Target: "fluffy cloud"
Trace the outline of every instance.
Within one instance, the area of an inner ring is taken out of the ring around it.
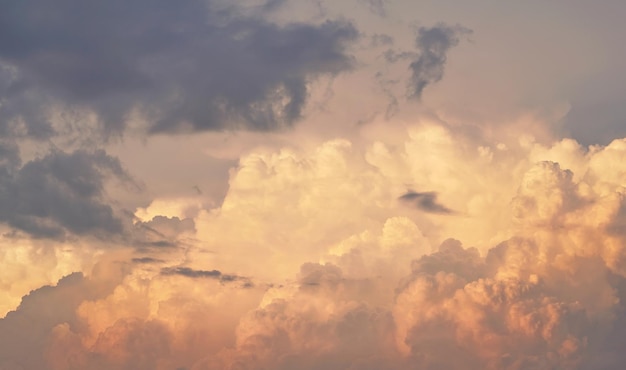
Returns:
[[[214,369],[259,368],[288,369],[296,366],[303,369],[321,369],[331,367],[351,369],[392,369],[396,354],[391,335],[392,322],[390,312],[368,304],[366,296],[376,290],[376,283],[368,280],[356,280],[343,277],[341,269],[333,265],[306,264],[302,266],[296,289],[282,293],[280,288],[266,293],[274,296],[271,301],[241,319],[237,331],[237,342],[234,349],[223,351],[217,358],[202,360],[193,369]]]
[[[398,296],[393,312],[398,326],[397,337],[398,344],[419,368],[487,368],[491,369],[544,368],[577,368],[585,356],[590,334],[597,330],[584,304],[545,287],[540,275],[498,277],[491,270],[500,266],[490,266],[489,262],[495,260],[487,256],[486,263],[471,249],[465,250],[458,245],[452,247],[443,245],[433,256],[424,257],[414,267],[413,276]],[[506,247],[514,250],[506,252],[514,254],[529,245],[512,243]],[[529,258],[531,264],[536,262]]]
[[[93,368],[286,369],[296,367],[312,370],[333,367],[353,369],[430,369],[619,368],[624,358],[614,343],[623,343],[625,287],[623,217],[623,183],[620,159],[626,151],[623,139],[604,147],[584,148],[567,139],[547,145],[525,138],[488,146],[479,139],[467,139],[440,125],[426,123],[406,128],[409,135],[362,143],[336,139],[309,149],[258,150],[244,156],[231,173],[230,188],[221,207],[200,213],[192,220],[161,216],[134,225],[164,240],[186,240],[176,247],[128,250],[102,265],[123,267],[123,272],[104,290],[75,289],[64,293],[70,281],[82,286],[110,280],[92,273],[86,277],[71,275],[52,287],[30,294],[43,302],[55,302],[57,295],[71,295],[65,305],[45,316],[40,310],[48,304],[30,305],[30,297],[0,323],[23,335],[3,357],[4,367]],[[443,213],[417,207],[406,207],[398,200],[408,188],[433,189],[455,213]],[[43,338],[34,348],[40,354],[26,361],[25,349],[30,338]],[[50,318],[36,323],[20,319],[28,314]]]
[[[587,146],[596,137],[615,139],[622,105],[589,83],[592,78],[618,86],[623,63],[611,17],[624,13],[611,3],[602,9],[556,1],[548,6],[496,4],[487,13],[476,4],[373,0],[341,1],[226,0],[138,1],[91,4],[75,1],[8,0],[0,13],[0,288],[0,346],[0,369],[353,369],[622,369],[626,327],[626,138]],[[469,32],[462,24],[474,29],[476,42],[461,43]],[[582,133],[576,140],[560,138],[566,130]]]
[[[0,352],[0,367],[10,369],[32,369],[39,368],[43,369],[51,368],[46,358],[46,349],[57,325],[65,325],[69,327],[75,327],[79,324],[76,318],[76,309],[85,300],[95,299],[108,295],[121,280],[125,272],[122,266],[109,265],[105,266],[99,265],[94,270],[93,278],[86,278],[80,273],[73,273],[63,278],[54,286],[45,286],[33,291],[28,295],[24,297],[19,307],[14,311],[8,313],[0,322],[2,348]]]

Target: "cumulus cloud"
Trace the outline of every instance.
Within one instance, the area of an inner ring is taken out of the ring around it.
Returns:
[[[107,296],[122,279],[125,273],[123,266],[119,265],[110,265],[106,266],[101,265],[94,270],[93,278],[87,278],[80,273],[73,273],[59,280],[55,286],[45,286],[35,290],[23,298],[21,303],[16,310],[8,313],[0,322],[0,332],[4,333],[0,337],[0,367],[8,369],[47,369],[51,367],[46,358],[46,348],[55,329],[59,325],[65,325],[76,328],[79,324],[76,318],[76,310],[83,301]]]
[[[237,331],[236,347],[222,352],[217,357],[200,360],[193,369],[215,369],[260,368],[287,369],[295,367],[312,370],[333,367],[356,369],[396,369],[395,351],[390,333],[393,324],[389,311],[367,304],[367,294],[376,291],[375,282],[343,277],[341,269],[334,265],[307,264],[302,266],[298,283],[293,289],[274,288],[266,293],[273,298],[241,319]]]
[[[185,239],[195,232],[195,225],[193,219],[187,218],[160,216],[154,216],[150,221],[142,221],[136,220],[133,226],[131,237],[135,246],[140,250],[158,248],[174,248],[179,247],[185,244]]]
[[[500,18],[515,5],[495,6],[487,17],[480,7],[459,3],[451,19],[471,26],[481,38],[474,44],[455,50],[470,30],[437,22],[450,4],[419,4],[384,0],[332,1],[249,0],[113,1],[93,5],[77,1],[8,0],[0,13],[0,216],[0,317],[0,363],[0,369],[210,369],[402,370],[421,369],[621,369],[626,361],[623,349],[626,338],[626,138],[592,146],[554,134],[577,110],[576,88],[619,59],[619,53],[603,54],[612,36],[568,27],[581,7],[574,4],[562,18],[561,3],[547,8],[529,29],[522,24],[534,7],[516,6],[513,18]],[[418,101],[438,81],[443,88],[421,104],[397,98],[407,93]],[[458,98],[479,80],[481,92]],[[453,50],[463,63],[447,63]],[[436,26],[410,29],[417,22]],[[303,117],[306,122],[284,131]],[[602,127],[603,115],[592,121]]]
[[[399,294],[393,313],[398,327],[398,344],[414,362],[425,368],[486,368],[490,369],[537,368],[578,368],[584,358],[594,324],[580,301],[569,299],[548,288],[543,284],[541,276],[535,275],[500,278],[491,275],[488,266],[474,253],[469,253],[461,247],[445,248],[432,256],[437,260],[422,261],[414,266],[413,278]],[[522,249],[527,245],[517,244],[509,247]],[[429,266],[425,271],[421,266]]]
[[[133,369],[190,368],[208,354],[215,355],[227,345],[233,345],[235,328],[238,321],[246,312],[258,304],[262,290],[251,287],[244,289],[233,284],[223,284],[217,279],[189,279],[188,274],[163,274],[146,266],[138,267],[125,274],[112,291],[85,300],[73,310],[70,318],[56,324],[51,330],[45,329],[43,347],[47,368],[54,369],[81,368],[105,369],[110,368]],[[27,327],[22,327],[27,336],[33,335],[33,330]],[[108,262],[114,265],[119,264],[122,260]],[[90,280],[98,281],[100,277],[92,276]],[[15,362],[23,366],[24,362]]]
[[[187,248],[130,250],[107,266],[123,266],[124,274],[96,295],[79,289],[68,292],[67,307],[50,313],[42,323],[19,319],[31,309],[24,303],[0,322],[24,335],[3,359],[7,367],[46,366],[53,369],[86,368],[292,369],[428,369],[619,368],[624,359],[616,343],[623,343],[626,276],[624,238],[619,229],[623,222],[623,174],[624,139],[603,147],[584,148],[567,140],[546,144],[515,137],[496,147],[464,137],[442,126],[427,123],[407,128],[408,134],[360,144],[346,140],[333,140],[310,148],[260,149],[245,156],[231,172],[230,188],[222,205],[188,220],[162,216],[135,223],[155,230],[160,238],[186,239]],[[436,190],[451,208],[464,213],[463,220],[398,204],[398,197],[408,186]],[[105,277],[72,275],[46,291],[61,292],[70,280],[91,285]],[[42,298],[33,315],[58,298],[35,291],[32,296]],[[25,360],[30,338],[45,338],[35,348],[39,355]]]
[[[352,63],[346,49],[358,33],[349,22],[331,21],[316,25],[295,22],[281,27],[261,18],[264,7],[256,12],[244,11],[235,6],[224,7],[217,1],[187,0],[178,3],[140,1],[132,4],[116,1],[92,6],[79,1],[66,1],[52,5],[42,0],[6,2],[0,18],[0,91],[3,101],[0,111],[1,133],[45,137],[58,131],[50,115],[50,109],[94,112],[101,127],[107,132],[120,132],[136,114],[146,119],[150,132],[210,130],[241,127],[256,130],[270,130],[289,125],[300,118],[308,93],[307,82],[325,74],[335,74],[349,69]]]

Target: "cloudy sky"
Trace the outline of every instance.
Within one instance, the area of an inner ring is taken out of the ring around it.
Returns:
[[[0,370],[52,369],[265,370],[571,369],[618,370],[626,361],[626,93],[625,2],[616,0],[495,1],[325,0],[148,0],[87,2],[79,0],[4,0],[0,2]]]

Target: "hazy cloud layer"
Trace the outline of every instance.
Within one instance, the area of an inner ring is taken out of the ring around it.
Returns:
[[[94,111],[104,131],[120,132],[134,113],[147,120],[148,129],[153,132],[165,132],[246,128],[256,130],[270,130],[290,125],[301,116],[308,95],[307,82],[323,74],[335,74],[349,69],[352,61],[345,49],[358,33],[350,23],[330,21],[317,25],[296,23],[280,26],[264,21],[259,15],[242,13],[236,6],[225,7],[214,1],[186,0],[174,3],[145,1],[109,1],[98,5],[69,0],[54,4],[37,0],[5,2],[0,17],[0,92],[3,102],[0,112],[0,129],[3,134],[27,134],[41,137],[50,135],[55,130],[48,114],[51,108]]]

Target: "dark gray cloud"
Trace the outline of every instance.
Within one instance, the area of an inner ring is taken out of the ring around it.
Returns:
[[[164,240],[159,240],[155,241],[139,241],[137,244],[138,247],[143,249],[148,248],[174,248],[178,246],[176,242]]]
[[[164,132],[234,128],[269,130],[289,125],[300,117],[307,97],[307,81],[323,74],[334,74],[350,69],[353,59],[345,52],[349,42],[357,37],[357,31],[350,23],[329,21],[319,25],[296,23],[280,26],[264,21],[260,15],[281,4],[273,0],[259,8],[256,15],[238,11],[236,6],[218,7],[212,1],[194,0],[169,1],[165,0],[108,1],[92,3],[76,0],[49,1],[39,0],[9,0],[3,2],[0,14],[0,97],[4,101],[0,111],[0,134],[24,134],[45,137],[55,132],[45,113],[45,108],[55,104],[68,108],[87,108],[97,113],[103,129],[114,132],[124,129],[131,111],[138,110],[149,118],[151,132]]]
[[[118,161],[101,150],[95,151],[78,150],[71,153],[53,151],[44,157],[32,160],[21,166],[16,147],[11,144],[0,145],[0,151],[8,151],[0,165],[0,222],[4,222],[14,228],[28,233],[35,237],[46,237],[61,238],[68,232],[79,234],[105,235],[123,233],[123,221],[115,216],[113,209],[105,200],[104,185],[107,178],[116,178],[124,182],[132,182]]]
[[[168,267],[161,270],[161,275],[180,275],[193,278],[206,278],[204,277],[213,278],[219,278],[223,275],[220,271],[216,270],[195,270],[191,268],[187,267]]]
[[[197,270],[187,267],[167,267],[161,269],[161,275],[178,275],[187,277],[192,278],[208,278],[217,280],[223,283],[233,282],[240,281],[244,282],[244,287],[252,287],[253,285],[249,278],[231,274],[224,274],[218,270]]]
[[[398,199],[403,202],[411,205],[420,210],[431,213],[450,214],[454,212],[447,207],[437,202],[437,192],[422,192],[408,191],[407,193],[399,197]]]
[[[447,58],[448,51],[459,43],[459,36],[472,32],[465,28],[458,26],[451,27],[443,24],[430,28],[423,27],[419,28],[416,40],[416,45],[419,55],[410,65],[412,73],[409,95],[420,99],[424,89],[429,85],[442,79]]]
[[[165,262],[163,260],[151,257],[139,257],[137,258],[132,258],[132,262],[138,264],[154,264],[161,263]]]

